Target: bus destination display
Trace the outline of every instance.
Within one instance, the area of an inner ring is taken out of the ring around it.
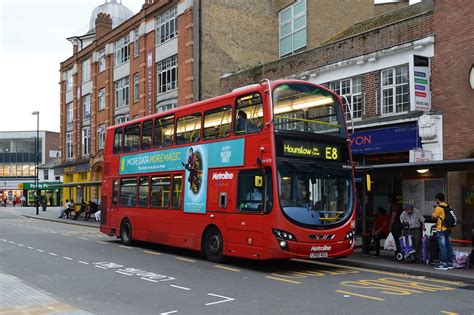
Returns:
[[[305,141],[299,141],[284,139],[282,139],[281,144],[280,150],[281,156],[288,157],[298,157],[318,159],[322,160],[326,160],[341,161],[341,151],[339,146],[332,144],[331,145],[327,144],[316,143]]]

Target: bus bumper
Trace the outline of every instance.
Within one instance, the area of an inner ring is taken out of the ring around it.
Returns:
[[[354,242],[350,242],[348,239],[343,241],[319,243],[310,243],[288,242],[288,247],[285,249],[272,249],[270,252],[270,259],[289,259],[293,258],[308,259],[318,259],[331,258],[346,257],[352,254],[354,245]]]

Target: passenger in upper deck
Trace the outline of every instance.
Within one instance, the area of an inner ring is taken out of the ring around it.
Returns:
[[[235,128],[236,133],[247,133],[247,125],[248,121],[247,119],[247,115],[243,110],[239,110]]]

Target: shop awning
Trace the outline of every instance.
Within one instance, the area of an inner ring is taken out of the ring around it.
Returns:
[[[377,165],[364,165],[356,166],[354,170],[358,173],[362,173],[379,170],[398,170],[396,169],[413,170],[425,169],[434,170],[444,170],[448,172],[455,171],[474,171],[474,158],[468,158],[470,159],[448,160],[443,160],[426,162],[408,163],[383,164]]]

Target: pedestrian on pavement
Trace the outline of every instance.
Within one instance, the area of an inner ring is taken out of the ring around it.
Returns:
[[[16,205],[16,198],[14,195],[12,199],[13,207],[17,206]]]
[[[73,220],[77,220],[81,214],[81,213],[85,212],[87,207],[87,203],[85,202],[83,198],[81,200],[80,208],[78,212],[76,212],[75,216],[71,219]]]
[[[393,195],[389,197],[390,206],[389,211],[390,221],[389,226],[395,242],[396,246],[396,251],[395,255],[400,252],[401,252],[400,239],[402,228],[400,217],[402,210],[399,200],[398,196]]]
[[[400,217],[401,224],[405,227],[403,230],[403,235],[406,236],[410,235],[412,238],[412,242],[414,250],[416,251],[415,256],[415,261],[419,261],[420,249],[420,242],[424,228],[424,224],[425,220],[421,213],[411,204],[406,204]]]
[[[432,217],[437,220],[436,228],[437,234],[436,232],[437,240],[439,245],[440,253],[440,264],[434,268],[440,270],[444,270],[453,269],[453,252],[451,244],[449,238],[451,230],[444,225],[445,213],[445,208],[443,207],[448,207],[448,203],[446,202],[445,197],[443,193],[438,193],[435,197],[438,205],[433,212]]]
[[[387,211],[382,207],[377,207],[378,213],[374,221],[371,233],[372,241],[374,242],[375,250],[375,255],[379,257],[380,251],[380,240],[385,239],[388,235],[390,231],[389,226],[390,217],[387,215]]]
[[[26,199],[24,195],[22,195],[21,200],[22,207],[25,207],[26,205]]]
[[[3,207],[6,207],[7,200],[5,196],[3,199]]]

